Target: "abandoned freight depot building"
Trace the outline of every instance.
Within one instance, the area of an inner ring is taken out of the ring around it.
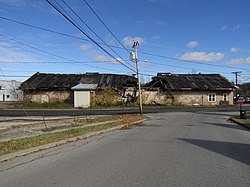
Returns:
[[[115,74],[101,74],[97,73],[75,74],[48,74],[38,72],[21,84],[20,89],[23,90],[23,97],[25,102],[45,103],[60,102],[68,101],[74,103],[74,107],[89,107],[91,103],[91,98],[95,92],[99,92],[106,88],[110,88],[116,91],[118,95],[123,95],[126,88],[131,87],[135,87],[136,83],[137,83],[135,78],[131,76]]]
[[[147,93],[147,102],[153,102],[161,104],[187,105],[211,106],[212,105],[233,105],[233,99],[235,88],[235,86],[224,77],[218,74],[180,74],[162,73],[158,73],[157,76],[153,77],[151,82],[148,83],[145,88],[145,92]]]
[[[89,107],[91,104],[92,96],[107,88],[109,88],[115,91],[118,96],[113,99],[120,100],[125,97],[135,97],[135,101],[138,94],[136,87],[137,83],[137,79],[133,76],[114,74],[101,74],[97,73],[75,74],[47,74],[38,72],[22,83],[20,87],[24,94],[23,99],[28,102],[44,103],[49,102],[60,102],[69,101],[74,103],[74,107]],[[150,82],[142,86],[142,94],[143,104],[152,105],[193,105],[206,106],[226,104],[231,106],[233,103],[233,93],[235,89],[234,85],[224,77],[218,74],[182,74],[158,73]]]

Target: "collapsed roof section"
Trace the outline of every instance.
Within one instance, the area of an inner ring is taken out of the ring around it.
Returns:
[[[23,90],[69,90],[73,87],[79,84],[96,84],[98,85],[98,89],[103,89],[107,87],[113,88],[114,89],[121,90],[125,87],[134,87],[137,83],[135,78],[131,76],[126,75],[112,74],[87,73],[85,74],[51,74],[41,73],[37,72],[37,73],[31,76],[31,77],[21,84],[20,88]]]
[[[232,90],[236,87],[224,77],[219,74],[180,74],[162,73],[158,73],[157,76],[153,77],[151,82],[149,82],[146,86],[150,88],[159,88],[165,90],[216,90]]]

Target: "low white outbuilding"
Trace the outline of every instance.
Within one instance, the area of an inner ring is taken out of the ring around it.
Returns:
[[[91,103],[91,92],[92,92],[97,89],[98,84],[83,84],[81,83],[71,88],[73,90],[74,94],[74,107],[81,107],[86,108],[90,107]]]
[[[21,84],[22,83],[14,80],[0,80],[0,102],[11,101],[18,101],[22,99],[22,92],[19,88]]]

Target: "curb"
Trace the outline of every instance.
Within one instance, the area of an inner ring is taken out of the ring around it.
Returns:
[[[240,122],[232,117],[228,119],[230,120],[230,121],[237,124],[242,126],[248,129],[250,129],[250,126],[249,126],[245,124]]]
[[[89,133],[84,135],[78,136],[64,140],[62,140],[60,141],[34,147],[27,149],[22,150],[12,153],[1,156],[0,157],[0,164],[11,159],[18,157],[29,155],[29,154],[44,150],[69,143],[77,141],[86,139],[90,137],[99,135],[105,133],[117,130],[121,130],[129,126],[130,127],[133,125],[139,124],[145,121],[147,119],[142,119],[144,120],[141,120],[126,124],[124,124],[114,127],[107,129],[106,129],[99,131]]]

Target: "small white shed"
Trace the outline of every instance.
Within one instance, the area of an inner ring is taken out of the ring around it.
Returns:
[[[91,91],[92,91],[96,90],[98,85],[96,84],[85,84],[81,83],[71,88],[73,90],[74,94],[74,107],[82,107],[86,108],[90,107],[91,95]]]

